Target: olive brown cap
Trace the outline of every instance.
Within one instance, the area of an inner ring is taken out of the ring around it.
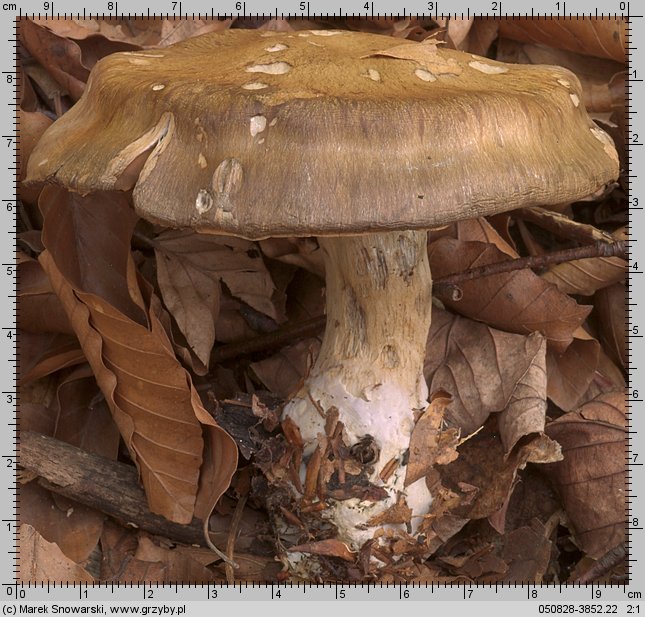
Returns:
[[[79,102],[44,134],[29,161],[27,182],[52,180],[78,192],[132,188],[135,207],[141,217],[169,226],[255,238],[274,236],[335,235],[430,227],[525,206],[555,204],[584,197],[618,176],[618,158],[611,139],[586,115],[577,78],[568,70],[551,66],[511,65],[439,47],[433,43],[416,43],[378,35],[339,31],[268,33],[243,29],[197,37],[162,50],[118,53],[99,61]]]

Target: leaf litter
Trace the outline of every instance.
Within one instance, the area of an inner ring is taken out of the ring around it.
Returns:
[[[351,580],[426,582],[565,581],[572,571],[581,576],[624,541],[625,369],[626,365],[625,260],[601,257],[563,263],[541,271],[519,270],[459,283],[459,293],[438,293],[424,371],[432,397],[428,408],[419,415],[410,446],[409,483],[422,477],[435,499],[420,523],[425,535],[422,547],[403,532],[386,532],[387,543],[368,542],[357,552],[308,524],[271,486],[286,476],[298,485],[298,469],[305,464],[308,474],[302,489],[318,508],[320,480],[340,471],[349,479],[361,477],[334,431],[321,436],[318,459],[304,457],[297,430],[279,419],[280,405],[302,384],[319,350],[324,299],[324,267],[316,239],[279,238],[254,242],[137,225],[126,194],[69,195],[60,189],[20,187],[25,228],[18,258],[22,389],[54,393],[45,404],[24,403],[22,425],[103,456],[114,456],[118,429],[121,465],[136,466],[151,510],[178,522],[211,521],[211,541],[223,548],[239,495],[248,493],[242,524],[244,542],[235,544],[236,580],[283,580],[270,512],[279,508],[298,531],[281,538],[287,550],[318,554],[331,572]],[[539,30],[525,20],[354,20],[300,24],[286,20],[109,20],[24,20],[25,81],[20,120],[24,161],[46,127],[80,97],[93,64],[110,53],[168,45],[205,32],[240,26],[276,30],[336,27],[427,41],[424,53],[411,59],[435,74],[455,74],[454,67],[438,65],[432,52],[437,42],[494,59],[562,64],[579,75],[586,107],[599,114],[614,113],[615,138],[621,140],[620,114],[625,84],[613,76],[625,68],[625,23],[620,20],[541,23]],[[22,523],[21,580],[133,581],[162,582],[223,580],[231,575],[216,553],[124,527],[91,508],[58,496],[25,470],[24,495],[30,514]],[[509,215],[461,222],[429,235],[429,254],[435,279],[479,266],[570,247],[581,240],[573,225],[598,225],[598,235],[622,232],[627,202],[620,186],[580,204],[562,204],[560,216],[574,224],[557,233]],[[211,361],[221,344],[243,345],[299,322],[312,322],[288,342],[254,344],[253,351]],[[372,524],[409,522],[411,513],[403,496]],[[374,490],[357,484],[340,484],[335,491]],[[214,393],[237,390],[235,400]],[[576,570],[566,559],[576,550]]]

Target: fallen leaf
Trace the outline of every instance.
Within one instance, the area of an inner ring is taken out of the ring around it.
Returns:
[[[95,582],[92,576],[80,566],[64,555],[57,545],[47,541],[30,525],[24,524],[20,526],[20,536],[18,544],[20,550],[18,580],[21,584],[30,583],[38,583],[42,584],[59,583],[93,584]]]
[[[563,293],[589,296],[602,289],[624,280],[627,275],[627,261],[618,257],[596,257],[587,259],[574,260],[555,265],[542,275],[542,279],[553,284]]]
[[[322,252],[314,238],[269,238],[264,240],[260,240],[259,244],[262,251],[267,257],[292,265],[302,268],[317,275],[322,278],[324,277],[324,261]]]
[[[160,251],[156,251],[157,279],[164,303],[176,320],[192,351],[203,366],[208,370],[210,354],[215,340],[215,324],[219,313],[220,289],[219,280],[209,276],[194,266],[188,261],[176,259]]]
[[[497,59],[505,62],[529,64],[542,64],[562,66],[573,72],[579,78],[582,88],[582,103],[589,112],[612,112],[612,99],[609,84],[613,76],[623,70],[624,66],[621,62],[578,54],[571,51],[557,49],[551,46],[517,42],[509,39],[500,39],[497,45]]]
[[[442,298],[443,303],[459,313],[503,330],[525,334],[537,331],[545,335],[551,347],[561,352],[571,343],[575,331],[582,323],[590,312],[590,307],[578,305],[575,301],[544,281],[530,270],[526,269],[507,273],[498,274],[460,283],[459,287],[462,291],[462,297],[458,301],[447,296]],[[478,242],[463,242],[446,238],[441,238],[429,246],[430,264],[434,279],[508,259],[495,246]]]
[[[161,308],[158,299],[136,274],[128,243],[135,220],[124,198],[116,194],[97,193],[86,198],[69,194],[57,187],[46,187],[40,199],[45,218],[43,241],[47,250],[39,257],[68,315],[131,455],[138,467],[151,510],[177,522],[188,523],[193,517],[204,444],[199,421],[215,423],[202,407],[186,371],[179,365],[160,320]],[[215,441],[211,462],[219,465],[215,473],[211,468],[206,475],[211,479],[207,491],[227,486],[236,465],[236,451],[230,438],[218,427],[211,426],[208,433]]]
[[[20,251],[17,256],[18,266],[17,282],[18,290],[17,326],[22,330],[37,333],[60,333],[73,335],[74,331],[58,298],[53,291],[50,281],[39,262]]]
[[[432,41],[423,43],[419,45],[410,45],[406,44],[389,48],[385,50],[372,53],[364,57],[389,57],[397,59],[408,60],[413,62],[427,72],[435,79],[439,76],[444,75],[453,75],[457,76],[462,73],[463,67],[453,58],[446,58],[437,53],[437,43]]]
[[[18,385],[23,385],[65,368],[77,365],[85,362],[85,354],[75,336],[52,333],[33,333],[26,331],[20,331],[20,356],[21,361],[18,366]]]
[[[253,242],[239,238],[199,234],[191,230],[170,230],[160,234],[153,241],[157,255],[162,252],[170,260],[175,260],[200,272],[213,280],[224,282],[232,295],[264,314],[279,322],[284,321],[285,317],[279,312],[273,299],[275,288],[271,276],[264,263],[257,245]]]
[[[626,528],[625,514],[627,489],[626,482],[625,451],[627,434],[626,411],[626,396],[623,391],[604,394],[574,411],[567,413],[548,425],[545,432],[562,445],[563,460],[545,467],[561,497],[578,546],[591,557],[597,559],[624,540]]]
[[[502,18],[499,23],[500,36],[533,43],[541,43],[586,55],[612,59],[622,63],[626,63],[627,27],[627,21],[623,18],[611,18],[595,19],[589,16],[581,16],[577,18],[561,17],[550,19],[540,19]]]
[[[23,19],[19,30],[21,42],[29,52],[48,72],[60,85],[63,90],[61,94],[69,93],[74,100],[78,100],[83,93],[89,74],[90,67],[84,65],[82,60],[80,47],[74,42],[69,39],[56,35],[50,30],[41,26],[31,19]]]
[[[443,430],[444,414],[451,401],[451,397],[446,392],[440,391],[433,394],[431,402],[416,423],[410,437],[409,452],[409,458],[404,485],[407,487],[428,474],[433,467],[438,464],[446,464],[457,458],[458,454],[456,450],[460,433],[459,429],[451,429]]]
[[[432,317],[432,323],[427,343],[424,373],[431,392],[442,390],[451,394],[452,400],[445,413],[449,426],[459,427],[465,437],[482,426],[492,412],[501,412],[498,419],[505,452],[509,453],[517,441],[528,434],[541,432],[544,428],[546,405],[545,340],[537,332],[527,337],[499,331],[482,324],[452,314],[434,307]]]
[[[627,332],[627,312],[628,300],[627,288],[624,283],[618,283],[598,291],[594,297],[595,312],[598,318],[598,327],[600,331],[600,338],[610,358],[625,370],[628,365],[629,355]],[[633,334],[637,333],[632,329]]]
[[[316,338],[308,338],[289,346],[285,347],[275,354],[264,360],[252,363],[250,367],[253,372],[269,391],[283,398],[287,398],[293,394],[308,372],[313,364],[320,348],[320,340]]]
[[[549,565],[552,551],[552,543],[546,535],[544,526],[535,520],[531,526],[522,527],[511,531],[504,537],[504,548],[502,552],[502,557],[509,565],[508,570],[502,580],[509,583],[516,583],[520,581],[529,584],[541,584],[545,573]]]
[[[571,344],[564,353],[560,354],[552,350],[547,351],[546,367],[547,371],[547,392],[549,399],[564,411],[570,411],[574,409],[580,404],[588,389],[594,377],[598,366],[601,348],[599,343],[582,328],[579,328]]]

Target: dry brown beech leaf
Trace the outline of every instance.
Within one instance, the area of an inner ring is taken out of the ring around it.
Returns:
[[[480,56],[488,56],[490,47],[494,40],[498,37],[499,21],[482,17],[475,17],[467,36],[458,48],[463,51],[467,51]]]
[[[19,546],[20,550],[18,579],[20,583],[66,583],[70,582],[91,584],[95,582],[92,576],[79,565],[64,555],[57,545],[46,540],[31,526],[23,523],[20,527]]]
[[[595,375],[599,360],[601,348],[599,343],[582,328],[579,328],[574,335],[574,340],[564,353],[560,354],[552,350],[547,351],[547,392],[549,399],[564,411],[570,411],[576,408],[582,401]]]
[[[520,257],[514,249],[484,217],[479,218],[469,219],[457,222],[441,230],[435,231],[431,231],[429,235],[429,242],[431,243],[442,237],[449,237],[461,241],[475,241],[494,244],[502,253],[512,258]]]
[[[217,580],[215,574],[195,559],[188,551],[168,548],[157,545],[147,536],[141,535],[132,560],[128,562],[126,568],[138,568],[148,570],[147,582],[169,583],[180,581],[189,581],[196,584],[208,583]],[[154,564],[151,570],[146,564]],[[133,562],[139,562],[135,566]]]
[[[204,368],[208,370],[210,354],[215,340],[215,324],[219,314],[220,296],[221,292],[219,279],[210,276],[194,266],[190,261],[179,259],[161,251],[156,251],[157,280],[165,305],[174,317],[190,348]]]
[[[537,331],[545,335],[551,347],[561,352],[571,343],[575,331],[583,322],[592,308],[579,305],[571,298],[543,280],[528,269],[484,277],[458,284],[464,295],[457,301],[447,297],[441,298],[445,305],[461,314],[506,331],[526,334]],[[429,245],[430,263],[434,279],[509,259],[493,245],[480,242],[467,242],[445,238],[441,238]]]
[[[45,219],[43,242],[47,250],[39,257],[66,311],[131,455],[138,467],[151,510],[177,522],[188,523],[193,519],[204,446],[200,422],[208,425],[209,439],[214,440],[213,458],[204,462],[204,467],[216,460],[218,469],[205,473],[210,481],[206,488],[212,501],[215,492],[226,489],[237,464],[236,450],[233,442],[214,422],[202,407],[188,374],[178,362],[160,319],[162,309],[151,289],[136,273],[130,251],[129,243],[135,219],[123,195],[98,193],[87,197],[69,194],[61,188],[46,187],[41,196],[41,206]]]
[[[105,516],[85,506],[59,497],[42,487],[35,480],[22,485],[18,497],[21,515],[21,523],[34,527],[45,540],[56,544],[68,558],[77,563],[86,560],[96,545],[101,533]],[[22,402],[20,408],[20,430],[28,430],[47,435],[53,435],[60,425],[55,409],[29,403]],[[94,423],[94,428],[101,428],[103,417]],[[107,438],[105,444],[109,446],[111,439]],[[85,367],[73,372],[86,371]],[[112,422],[108,411],[107,420]],[[73,425],[70,430],[77,430]],[[97,443],[102,436],[98,435]],[[97,410],[100,417],[102,411]],[[86,416],[94,415],[86,412]]]
[[[595,311],[598,317],[598,325],[600,332],[600,337],[610,358],[625,370],[628,363],[628,344],[626,328],[627,320],[627,286],[623,283],[617,283],[599,291],[594,296]]]
[[[549,19],[538,19],[506,18],[501,19],[499,27],[500,36],[522,41],[534,43],[540,43],[586,55],[612,59],[622,63],[626,63],[627,27],[627,21],[622,18],[606,18],[598,19],[582,16],[574,17],[560,17]]]
[[[627,434],[626,415],[626,394],[622,391],[604,394],[587,403],[574,412],[569,412],[548,425],[546,431],[549,436],[560,443],[564,457],[561,461],[545,467],[561,497],[577,543],[588,556],[597,559],[623,541],[625,537],[626,478],[625,451]]]
[[[311,238],[285,238],[269,238],[259,241],[260,248],[267,257],[308,270],[324,279],[324,262],[322,253],[315,239]]]
[[[505,535],[502,557],[509,567],[502,580],[509,583],[515,583],[519,581],[536,584],[541,584],[545,573],[549,565],[553,548],[552,543],[546,535],[546,528],[538,520],[534,520],[531,525],[512,530]]]
[[[454,315],[434,307],[432,317],[432,325],[428,339],[424,372],[431,393],[441,389],[453,396],[445,415],[449,425],[460,427],[463,436],[470,434],[482,426],[492,412],[501,412],[498,417],[499,428],[507,455],[519,439],[527,435],[543,431],[546,411],[546,389],[545,340],[539,333],[533,333],[527,337],[499,331],[477,322]]]

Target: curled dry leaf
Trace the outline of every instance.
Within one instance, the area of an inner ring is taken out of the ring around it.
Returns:
[[[430,403],[416,423],[410,439],[409,452],[409,458],[404,485],[407,487],[428,474],[436,464],[444,465],[456,459],[458,455],[456,448],[458,444],[460,431],[454,428],[443,430],[445,412],[451,401],[451,397],[445,392],[439,391],[434,394]]]
[[[598,327],[600,331],[600,337],[611,359],[624,369],[628,366],[628,344],[626,328],[627,320],[627,305],[628,301],[627,288],[624,283],[618,283],[598,291],[594,297],[595,310],[598,317]]]
[[[549,424],[546,430],[547,434],[560,443],[564,457],[562,461],[549,465],[546,469],[561,497],[577,543],[581,549],[591,557],[597,559],[624,540],[626,527],[625,516],[626,494],[625,442],[627,437],[626,412],[626,396],[624,392],[614,392],[602,395],[573,412],[568,413]]]
[[[447,523],[454,523],[458,519],[462,520],[488,518],[499,532],[503,532],[508,504],[517,479],[518,471],[524,468],[528,462],[545,463],[561,460],[559,445],[544,434],[540,434],[516,448],[509,456],[505,456],[502,441],[493,420],[489,420],[482,430],[458,447],[459,457],[448,465],[436,467],[437,476],[434,485],[430,487],[433,497],[429,515],[421,525],[432,530],[441,527],[442,520],[447,517]]]
[[[210,276],[194,266],[189,261],[175,258],[167,253],[156,250],[157,280],[165,305],[173,316],[186,339],[191,350],[196,356],[204,371],[198,371],[199,375],[205,373],[208,368],[210,355],[215,339],[215,324],[219,314],[220,294],[220,286],[219,279]]]
[[[527,337],[499,331],[482,324],[433,308],[432,325],[428,339],[424,373],[431,392],[441,389],[453,396],[445,415],[450,425],[459,427],[464,435],[471,434],[482,426],[491,413],[500,412],[498,422],[506,456],[521,437],[543,431],[546,411],[546,392],[545,341],[537,332]]]
[[[130,251],[129,242],[135,220],[123,195],[98,193],[86,198],[69,194],[57,187],[46,187],[40,199],[45,218],[43,241],[47,249],[40,258],[67,313],[131,455],[138,467],[151,510],[177,522],[188,523],[193,517],[204,444],[200,423],[210,425],[208,434],[214,442],[213,458],[203,463],[217,462],[217,469],[205,472],[210,479],[207,489],[211,500],[217,490],[225,490],[236,467],[236,451],[231,439],[217,426],[202,407],[189,376],[175,358],[171,344],[160,322],[161,309],[159,301],[136,274]]]
[[[528,269],[493,275],[458,284],[464,295],[457,301],[450,298],[442,298],[443,303],[459,313],[503,330],[523,334],[537,331],[542,333],[554,349],[563,352],[573,339],[573,334],[589,314],[591,308],[580,305]],[[447,238],[441,238],[429,246],[430,263],[434,279],[508,259],[495,246],[478,242],[464,242]]]
[[[520,256],[516,251],[498,232],[484,217],[469,219],[459,221],[439,230],[434,230],[429,233],[429,244],[443,237],[447,237],[461,241],[476,241],[486,243],[490,243],[497,247],[501,252],[512,258],[516,258]]]
[[[80,566],[64,555],[57,545],[46,540],[31,526],[23,523],[20,527],[20,536],[18,544],[20,550],[18,579],[20,583],[65,583],[70,582],[91,584],[95,582],[92,576]]]
[[[461,45],[459,49],[481,56],[489,56],[490,46],[498,36],[499,24],[499,20],[491,19],[487,17],[475,17],[472,25],[466,38]]]
[[[345,561],[350,562],[355,561],[357,554],[351,551],[346,544],[336,539],[329,539],[295,546],[288,549],[289,552],[300,552],[331,557],[337,557]]]
[[[598,19],[582,16],[574,19],[566,17],[539,20],[516,18],[505,18],[500,21],[499,30],[500,36],[522,41],[534,43],[540,43],[586,55],[612,59],[622,63],[626,63],[627,29],[627,21],[622,18],[608,18]]]
[[[552,543],[547,535],[547,528],[535,519],[531,525],[512,530],[505,536],[502,557],[509,566],[502,581],[510,583],[515,583],[519,581],[535,584],[540,584],[549,565],[553,548]]]

